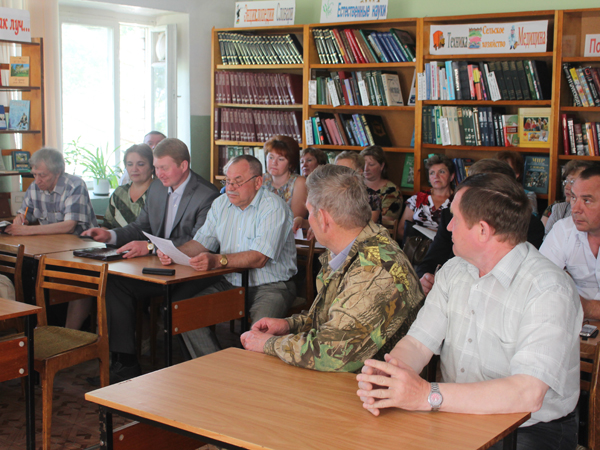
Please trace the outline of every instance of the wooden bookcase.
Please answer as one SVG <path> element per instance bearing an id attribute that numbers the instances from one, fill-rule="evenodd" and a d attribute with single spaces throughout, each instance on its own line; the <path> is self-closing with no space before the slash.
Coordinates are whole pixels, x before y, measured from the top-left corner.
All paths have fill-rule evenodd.
<path id="1" fill-rule="evenodd" d="M 303 117 L 306 103 L 294 105 L 270 105 L 234 104 L 222 104 L 216 103 L 215 75 L 216 71 L 240 71 L 290 73 L 304 76 L 306 71 L 306 50 L 307 46 L 305 29 L 305 25 L 295 25 L 291 26 L 250 28 L 237 28 L 217 29 L 213 28 L 212 32 L 211 79 L 211 181 L 216 184 L 225 177 L 218 174 L 219 164 L 219 146 L 234 145 L 243 146 L 262 147 L 265 142 L 244 142 L 228 140 L 215 140 L 215 108 L 224 107 L 229 108 L 283 110 L 294 110 L 301 111 Z M 302 44 L 304 52 L 303 58 L 304 64 L 256 65 L 225 65 L 222 60 L 217 33 L 222 31 L 238 33 L 250 32 L 262 35 L 294 34 Z M 303 86 L 306 84 L 303 78 Z"/>
<path id="2" fill-rule="evenodd" d="M 554 151 L 550 156 L 554 163 L 553 184 L 553 189 L 556 194 L 555 198 L 560 198 L 562 194 L 561 175 L 561 167 L 569 160 L 575 159 L 600 161 L 600 157 L 594 156 L 564 155 L 562 128 L 560 121 L 560 114 L 566 113 L 574 117 L 576 121 L 581 122 L 593 121 L 600 122 L 600 107 L 579 107 L 573 106 L 573 97 L 562 68 L 562 63 L 572 63 L 577 66 L 591 65 L 600 68 L 600 57 L 584 57 L 585 34 L 600 34 L 600 8 L 594 9 L 585 9 L 557 11 L 556 27 L 559 31 L 558 39 L 560 44 L 556 46 L 555 56 L 556 60 L 556 65 L 554 73 L 554 90 L 557 94 L 553 99 L 553 108 L 555 119 L 553 130 L 556 137 Z"/>
<path id="3" fill-rule="evenodd" d="M 527 155 L 549 155 L 549 194 L 537 194 L 541 200 L 539 208 L 541 214 L 545 202 L 551 203 L 562 196 L 560 166 L 570 159 L 591 159 L 600 161 L 600 157 L 564 155 L 559 120 L 561 112 L 568 112 L 583 121 L 600 121 L 600 107 L 576 108 L 572 106 L 571 93 L 562 73 L 562 61 L 600 66 L 600 58 L 583 58 L 583 50 L 586 34 L 597 33 L 600 28 L 600 8 L 576 10 L 560 10 L 438 17 L 395 19 L 370 22 L 325 23 L 254 29 L 213 29 L 212 77 L 211 86 L 213 118 L 211 128 L 211 140 L 212 182 L 218 181 L 218 145 L 248 145 L 259 146 L 263 144 L 214 140 L 214 109 L 219 106 L 254 107 L 253 105 L 219 105 L 215 103 L 215 70 L 276 71 L 303 74 L 303 103 L 294 107 L 302 111 L 303 121 L 312 117 L 319 111 L 331 112 L 374 114 L 382 117 L 393 146 L 385 149 L 391 180 L 400 185 L 405 156 L 414 153 L 415 182 L 413 191 L 402 191 L 406 196 L 427 188 L 427 175 L 423 169 L 423 159 L 430 153 L 442 153 L 451 158 L 471 158 L 476 160 L 492 157 L 501 150 L 512 150 Z M 380 70 L 393 71 L 399 75 L 404 101 L 408 101 L 414 71 L 423 72 L 425 63 L 432 61 L 504 61 L 525 59 L 545 61 L 552 76 L 552 100 L 511 100 L 491 101 L 457 100 L 450 101 L 416 100 L 416 106 L 389 107 L 383 106 L 350 106 L 308 105 L 308 82 L 316 71 L 339 71 Z M 516 114 L 520 107 L 551 107 L 551 128 L 550 139 L 547 146 L 538 148 L 521 147 L 448 146 L 425 144 L 422 140 L 423 109 L 425 105 L 502 107 L 509 114 Z M 437 25 L 480 23 L 499 23 L 536 20 L 549 20 L 547 51 L 542 53 L 513 53 L 466 55 L 429 55 L 430 27 Z M 391 28 L 399 28 L 408 31 L 416 40 L 416 62 L 365 64 L 321 64 L 312 33 L 314 28 L 348 28 L 387 31 Z M 217 31 L 250 31 L 261 34 L 295 33 L 303 44 L 304 64 L 275 66 L 240 66 L 222 65 L 217 36 Z M 363 147 L 314 145 L 325 150 L 362 150 Z M 414 129 L 414 147 L 409 146 Z M 303 143 L 307 139 L 302 127 Z M 259 106 L 274 109 L 278 106 Z M 563 54 L 563 49 L 568 49 L 569 54 Z"/>
<path id="4" fill-rule="evenodd" d="M 397 73 L 399 77 L 404 103 L 408 102 L 413 76 L 418 63 L 420 55 L 419 51 L 420 19 L 390 19 L 373 22 L 356 22 L 313 24 L 307 26 L 308 44 L 305 54 L 307 55 L 304 91 L 305 114 L 303 120 L 313 117 L 317 111 L 329 112 L 370 114 L 381 116 L 393 146 L 384 148 L 389 167 L 388 174 L 391 181 L 400 187 L 405 156 L 414 153 L 417 146 L 417 135 L 415 132 L 415 148 L 410 147 L 411 140 L 415 126 L 415 112 L 418 106 L 339 106 L 335 108 L 331 105 L 308 105 L 308 82 L 317 70 L 336 71 L 350 71 L 381 70 Z M 406 62 L 363 64 L 321 64 L 319 58 L 312 31 L 314 28 L 365 29 L 386 32 L 393 28 L 397 28 L 410 32 L 417 44 L 417 62 Z M 341 151 L 346 150 L 361 151 L 364 147 L 352 146 L 315 145 L 313 147 L 329 150 Z M 418 192 L 420 186 L 416 176 L 414 190 Z M 419 162 L 415 153 L 415 174 Z M 411 195 L 414 191 L 403 191 L 404 195 Z"/>
<path id="5" fill-rule="evenodd" d="M 0 131 L 0 134 L 22 134 L 22 149 L 2 150 L 4 155 L 10 154 L 14 150 L 24 150 L 28 151 L 32 154 L 41 148 L 45 145 L 44 92 L 43 44 L 42 38 L 32 38 L 32 43 L 0 40 L 1 43 L 15 44 L 21 46 L 21 54 L 30 58 L 30 74 L 29 86 L 25 87 L 4 86 L 0 86 L 0 91 L 21 92 L 21 100 L 30 100 L 30 107 L 29 130 L 25 131 L 7 130 Z M 8 61 L 0 65 L 1 69 L 10 70 L 10 65 Z M 9 105 L 4 105 L 10 115 Z"/>

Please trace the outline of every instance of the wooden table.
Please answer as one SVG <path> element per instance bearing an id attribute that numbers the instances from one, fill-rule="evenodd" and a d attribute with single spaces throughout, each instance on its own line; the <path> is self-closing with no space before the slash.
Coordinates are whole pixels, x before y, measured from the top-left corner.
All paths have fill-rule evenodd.
<path id="1" fill-rule="evenodd" d="M 530 417 L 529 413 L 494 415 L 471 415 L 436 412 L 413 413 L 397 409 L 384 410 L 378 418 L 365 411 L 356 395 L 357 385 L 354 373 L 324 373 L 290 366 L 274 357 L 233 348 L 222 351 L 85 394 L 86 399 L 100 405 L 102 449 L 112 449 L 112 413 L 230 448 L 287 450 L 336 448 L 345 449 L 482 449 L 509 435 Z"/>
<path id="2" fill-rule="evenodd" d="M 171 288 L 176 284 L 200 279 L 214 277 L 231 273 L 242 273 L 242 285 L 245 289 L 244 300 L 245 305 L 244 314 L 237 318 L 242 318 L 249 309 L 247 292 L 248 282 L 248 271 L 244 269 L 229 268 L 206 271 L 197 271 L 189 266 L 175 264 L 169 267 L 176 269 L 176 274 L 172 276 L 143 274 L 142 269 L 146 267 L 157 268 L 165 268 L 155 254 L 136 258 L 109 261 L 109 274 L 135 279 L 157 284 L 162 286 L 165 300 L 164 307 L 165 365 L 169 367 L 172 363 L 172 348 L 173 328 L 172 324 L 173 304 L 171 297 Z M 61 260 L 92 264 L 102 264 L 104 261 L 74 256 L 72 250 L 49 254 L 50 258 Z M 246 331 L 248 327 L 247 321 L 242 319 L 242 331 Z"/>
<path id="3" fill-rule="evenodd" d="M 35 450 L 35 414 L 34 387 L 32 378 L 34 349 L 33 344 L 33 322 L 29 317 L 41 309 L 40 307 L 0 298 L 0 320 L 6 320 L 21 317 L 25 317 L 25 337 L 17 337 L 0 342 L 0 382 L 25 376 L 27 386 L 25 394 L 26 410 L 26 433 L 28 450 Z M 22 367 L 22 360 L 26 358 L 26 368 Z"/>
<path id="4" fill-rule="evenodd" d="M 4 234 L 0 234 L 0 242 L 13 245 L 23 244 L 25 247 L 24 253 L 26 257 L 38 257 L 44 254 L 80 249 L 91 247 L 104 247 L 105 245 L 92 240 L 79 238 L 78 236 L 71 234 L 45 235 L 25 236 L 15 236 Z"/>

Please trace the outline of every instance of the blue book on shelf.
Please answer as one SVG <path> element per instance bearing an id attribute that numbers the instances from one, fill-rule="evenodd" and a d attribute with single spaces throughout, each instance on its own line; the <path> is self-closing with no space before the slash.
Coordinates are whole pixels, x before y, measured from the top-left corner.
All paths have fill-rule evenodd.
<path id="1" fill-rule="evenodd" d="M 3 105 L 0 105 L 0 130 L 5 130 L 7 129 L 7 125 L 6 114 L 5 109 Z"/>
<path id="2" fill-rule="evenodd" d="M 10 102 L 9 119 L 9 129 L 14 130 L 24 131 L 29 130 L 30 108 L 30 100 L 13 100 Z"/>

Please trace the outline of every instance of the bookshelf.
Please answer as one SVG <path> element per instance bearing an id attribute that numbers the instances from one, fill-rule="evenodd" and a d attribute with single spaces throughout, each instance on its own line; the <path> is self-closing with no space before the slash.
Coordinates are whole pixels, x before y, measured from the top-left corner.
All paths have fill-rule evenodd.
<path id="1" fill-rule="evenodd" d="M 524 60 L 543 60 L 547 66 L 549 75 L 553 74 L 554 68 L 555 11 L 537 11 L 535 12 L 507 13 L 424 18 L 421 43 L 423 56 L 422 63 L 418 68 L 419 72 L 425 72 L 425 63 L 434 62 L 459 62 L 466 61 L 477 64 L 481 62 L 488 63 L 514 62 Z M 504 23 L 529 21 L 548 20 L 548 39 L 546 52 L 528 53 L 486 53 L 464 55 L 459 54 L 430 55 L 430 43 L 431 29 L 437 25 L 448 25 L 490 23 Z M 550 155 L 553 142 L 549 141 L 547 146 L 541 147 L 519 147 L 459 145 L 443 145 L 427 143 L 422 139 L 420 151 L 423 159 L 430 153 L 442 153 L 451 158 L 469 158 L 476 160 L 487 158 L 493 158 L 497 152 L 504 150 L 516 151 L 522 153 L 524 157 L 530 155 Z M 419 125 L 423 126 L 423 120 L 427 120 L 423 113 L 425 107 L 433 106 L 484 107 L 492 107 L 494 112 L 502 112 L 502 114 L 517 114 L 519 108 L 552 107 L 552 100 L 535 100 L 531 99 L 509 100 L 503 98 L 502 100 L 425 100 L 418 102 L 418 113 L 423 117 L 418 118 Z M 548 194 L 537 194 L 539 199 L 555 198 L 550 181 Z M 426 173 L 421 170 L 421 185 L 426 185 Z M 555 135 L 550 132 L 550 140 Z M 543 212 L 543 204 L 538 209 Z"/>
<path id="2" fill-rule="evenodd" d="M 265 142 L 230 139 L 223 139 L 215 137 L 215 111 L 219 108 L 225 108 L 231 111 L 244 111 L 248 110 L 269 112 L 276 111 L 287 113 L 296 113 L 298 117 L 298 126 L 301 133 L 303 126 L 301 120 L 303 116 L 306 103 L 302 97 L 293 104 L 230 103 L 218 102 L 217 96 L 216 73 L 225 72 L 236 74 L 291 74 L 301 77 L 301 86 L 304 87 L 305 81 L 306 64 L 224 64 L 218 37 L 218 33 L 250 33 L 260 36 L 282 35 L 293 34 L 302 46 L 306 49 L 305 25 L 293 25 L 291 26 L 251 28 L 236 28 L 212 29 L 211 81 L 211 181 L 218 185 L 218 181 L 225 178 L 220 173 L 219 154 L 220 148 L 226 146 L 237 146 L 255 148 L 262 148 Z M 305 49 L 303 58 L 306 62 Z"/>
<path id="3" fill-rule="evenodd" d="M 410 146 L 415 124 L 415 118 L 416 106 L 407 106 L 413 78 L 419 59 L 419 26 L 421 19 L 392 19 L 370 22 L 321 23 L 307 25 L 308 45 L 305 51 L 307 58 L 306 64 L 307 68 L 305 88 L 305 107 L 303 120 L 309 119 L 318 113 L 367 114 L 380 116 L 392 143 L 391 147 L 383 147 L 389 167 L 388 174 L 391 181 L 400 187 L 402 175 L 402 169 L 406 155 L 415 153 L 416 143 L 414 148 Z M 388 32 L 391 28 L 400 29 L 408 32 L 417 43 L 417 61 L 401 62 L 384 62 L 364 64 L 324 64 L 320 62 L 317 45 L 314 38 L 313 29 L 336 29 L 342 34 L 344 29 L 359 30 L 372 30 L 376 32 Z M 317 73 L 331 72 L 382 71 L 399 75 L 398 76 L 405 106 L 381 106 L 343 105 L 336 107 L 329 105 L 308 105 L 308 80 L 315 79 Z M 359 146 L 312 145 L 323 150 L 340 151 L 347 150 L 360 151 L 365 147 Z M 420 187 L 417 180 L 413 190 L 417 192 Z M 404 190 L 403 195 L 410 195 L 414 191 Z M 415 170 L 418 162 L 415 157 Z"/>
<path id="4" fill-rule="evenodd" d="M 600 157 L 596 156 L 572 155 L 568 149 L 569 154 L 565 154 L 565 148 L 563 142 L 563 132 L 561 120 L 561 115 L 566 114 L 577 123 L 594 122 L 600 122 L 600 107 L 594 106 L 574 106 L 573 96 L 562 67 L 564 63 L 570 63 L 575 67 L 581 67 L 585 66 L 600 67 L 600 57 L 584 57 L 585 38 L 586 34 L 598 34 L 600 29 L 600 8 L 594 9 L 584 9 L 557 11 L 556 24 L 560 31 L 558 37 L 560 44 L 556 48 L 555 54 L 556 64 L 554 75 L 555 90 L 558 94 L 554 99 L 555 121 L 553 125 L 556 138 L 555 151 L 551 154 L 551 158 L 554 162 L 554 171 L 551 176 L 556 197 L 560 197 L 561 191 L 561 168 L 568 160 L 575 159 L 600 161 Z"/>
<path id="5" fill-rule="evenodd" d="M 504 150 L 518 151 L 525 156 L 549 156 L 549 181 L 548 194 L 538 194 L 540 213 L 546 202 L 551 203 L 562 196 L 560 169 L 570 158 L 600 161 L 598 156 L 564 155 L 560 114 L 567 113 L 581 122 L 600 122 L 600 106 L 574 107 L 571 93 L 562 70 L 562 63 L 567 62 L 579 66 L 600 67 L 600 57 L 583 57 L 586 34 L 597 34 L 600 27 L 600 9 L 559 10 L 437 17 L 390 19 L 372 22 L 324 23 L 253 29 L 213 29 L 212 80 L 212 105 L 213 117 L 211 146 L 212 182 L 222 178 L 218 174 L 218 145 L 262 146 L 263 142 L 252 142 L 214 139 L 214 110 L 219 107 L 263 109 L 301 112 L 303 122 L 319 113 L 370 114 L 381 117 L 392 145 L 384 147 L 388 161 L 391 180 L 400 186 L 405 156 L 414 153 L 415 184 L 412 191 L 402 190 L 406 196 L 427 188 L 427 175 L 423 169 L 423 161 L 429 153 L 441 153 L 451 158 L 471 158 L 475 160 L 494 157 L 497 152 Z M 535 60 L 544 62 L 551 77 L 550 97 L 543 100 L 417 100 L 414 106 L 309 105 L 308 82 L 320 73 L 339 71 L 350 72 L 379 70 L 398 74 L 405 105 L 408 101 L 414 72 L 424 72 L 426 63 L 447 61 L 492 62 Z M 506 114 L 517 114 L 519 108 L 551 108 L 549 142 L 543 147 L 516 147 L 430 144 L 423 141 L 423 109 L 435 106 L 492 107 Z M 547 52 L 529 53 L 502 53 L 467 55 L 432 55 L 429 51 L 431 26 L 438 25 L 518 22 L 548 20 Z M 385 32 L 393 28 L 407 30 L 416 42 L 416 61 L 360 64 L 325 64 L 321 62 L 313 34 L 313 29 L 358 29 Z M 292 73 L 301 75 L 303 84 L 302 103 L 291 105 L 235 105 L 216 102 L 214 74 L 218 71 L 243 71 L 277 73 Z M 235 66 L 223 64 L 216 33 L 220 31 L 244 32 L 248 31 L 258 34 L 281 34 L 294 33 L 303 45 L 304 64 Z M 363 146 L 313 145 L 327 151 L 362 150 Z M 302 142 L 306 142 L 305 130 L 302 122 Z M 414 129 L 414 147 L 410 145 Z"/>

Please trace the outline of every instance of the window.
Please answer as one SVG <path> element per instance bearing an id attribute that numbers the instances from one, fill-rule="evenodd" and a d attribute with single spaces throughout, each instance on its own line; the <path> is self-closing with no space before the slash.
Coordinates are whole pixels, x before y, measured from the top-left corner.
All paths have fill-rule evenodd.
<path id="1" fill-rule="evenodd" d="M 155 27 L 147 25 L 85 19 L 61 21 L 61 50 L 63 149 L 70 143 L 78 140 L 79 144 L 93 150 L 100 146 L 109 154 L 116 149 L 112 163 L 120 163 L 122 152 L 132 145 L 142 142 L 143 137 L 149 130 L 156 130 L 170 136 L 175 136 L 175 130 L 170 127 L 170 105 L 168 92 L 167 47 L 167 27 Z M 82 173 L 69 168 L 70 172 Z"/>

